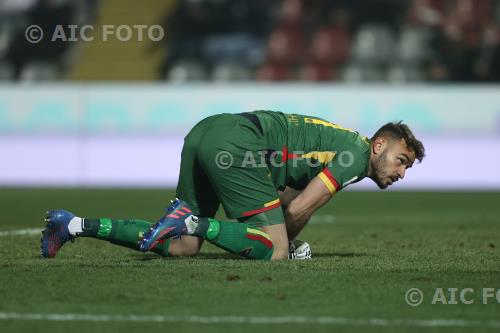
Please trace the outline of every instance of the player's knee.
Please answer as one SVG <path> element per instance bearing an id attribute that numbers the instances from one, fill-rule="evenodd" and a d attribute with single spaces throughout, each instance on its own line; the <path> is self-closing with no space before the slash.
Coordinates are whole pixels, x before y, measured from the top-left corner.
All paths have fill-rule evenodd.
<path id="1" fill-rule="evenodd" d="M 198 254 L 200 250 L 202 240 L 197 237 L 193 237 L 185 236 L 183 238 L 171 241 L 168 251 L 170 256 L 192 256 Z"/>
<path id="2" fill-rule="evenodd" d="M 273 224 L 263 227 L 263 231 L 267 234 L 272 241 L 273 246 L 272 255 L 270 258 L 272 260 L 282 260 L 288 258 L 288 241 L 285 224 L 283 223 L 276 223 L 278 224 Z"/>
<path id="3" fill-rule="evenodd" d="M 199 253 L 199 249 L 195 248 L 179 248 L 175 247 L 175 248 L 169 250 L 169 256 L 179 257 L 188 256 L 193 256 Z"/>
<path id="4" fill-rule="evenodd" d="M 271 255 L 271 260 L 283 260 L 288 258 L 288 244 L 280 244 L 283 242 L 279 242 L 279 244 L 276 244 L 274 241 L 273 244 L 274 242 L 272 257 Z"/>

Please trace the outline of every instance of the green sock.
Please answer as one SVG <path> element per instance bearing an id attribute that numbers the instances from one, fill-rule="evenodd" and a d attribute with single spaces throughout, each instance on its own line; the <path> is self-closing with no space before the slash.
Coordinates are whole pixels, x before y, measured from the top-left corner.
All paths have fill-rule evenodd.
<path id="1" fill-rule="evenodd" d="M 77 235 L 80 237 L 92 237 L 107 240 L 114 244 L 137 250 L 137 243 L 142 234 L 148 230 L 151 227 L 152 223 L 141 220 L 114 220 L 106 218 L 96 219 L 86 219 L 85 217 L 83 225 L 83 232 Z M 158 245 L 153 248 L 152 251 L 163 256 L 168 256 L 169 254 L 168 250 L 170 242 L 170 240 L 168 239 L 164 241 L 160 241 Z"/>
<path id="2" fill-rule="evenodd" d="M 221 221 L 209 218 L 199 218 L 197 227 L 193 235 L 201 237 L 218 247 L 234 254 L 240 255 L 247 258 L 265 260 L 270 260 L 273 253 L 273 243 L 267 234 L 258 229 L 250 227 L 244 223 Z"/>

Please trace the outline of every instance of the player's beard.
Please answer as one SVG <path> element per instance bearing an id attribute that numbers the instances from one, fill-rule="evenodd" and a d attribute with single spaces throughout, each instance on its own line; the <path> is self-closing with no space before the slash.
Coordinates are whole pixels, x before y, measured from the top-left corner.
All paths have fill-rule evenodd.
<path id="1" fill-rule="evenodd" d="M 387 181 L 386 183 L 385 180 L 388 176 L 386 171 L 387 157 L 387 149 L 381 153 L 377 159 L 372 162 L 372 166 L 375 172 L 373 174 L 372 179 L 377 185 L 380 189 L 384 189 L 388 187 Z"/>

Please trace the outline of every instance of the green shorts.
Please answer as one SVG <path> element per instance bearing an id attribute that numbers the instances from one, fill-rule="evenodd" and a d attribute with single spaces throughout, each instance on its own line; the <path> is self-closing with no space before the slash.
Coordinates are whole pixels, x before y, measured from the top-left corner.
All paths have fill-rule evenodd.
<path id="1" fill-rule="evenodd" d="M 280 203 L 276 189 L 272 181 L 270 172 L 263 156 L 263 152 L 267 150 L 265 139 L 255 124 L 238 114 L 221 114 L 206 118 L 197 124 L 185 138 L 182 152 L 180 172 L 177 190 L 177 196 L 182 200 L 186 201 L 196 215 L 204 217 L 213 217 L 217 211 L 221 203 L 228 217 L 239 219 L 277 208 L 281 211 Z M 284 223 L 283 219 L 274 223 Z"/>

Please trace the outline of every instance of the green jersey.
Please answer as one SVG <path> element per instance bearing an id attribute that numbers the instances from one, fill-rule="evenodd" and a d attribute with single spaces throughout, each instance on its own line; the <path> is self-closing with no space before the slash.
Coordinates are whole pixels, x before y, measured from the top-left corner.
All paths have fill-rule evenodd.
<path id="1" fill-rule="evenodd" d="M 260 121 L 268 148 L 265 159 L 270 171 L 273 182 L 278 190 L 282 190 L 287 186 L 299 190 L 304 189 L 314 177 L 319 176 L 333 195 L 338 191 L 348 185 L 359 181 L 367 175 L 370 152 L 370 141 L 355 131 L 347 129 L 319 118 L 296 114 L 288 114 L 270 111 L 253 111 Z"/>
<path id="2" fill-rule="evenodd" d="M 278 209 L 281 204 L 277 190 L 283 190 L 287 186 L 299 190 L 304 189 L 313 178 L 318 176 L 333 195 L 342 188 L 365 177 L 367 173 L 370 150 L 370 142 L 356 132 L 339 126 L 318 118 L 301 115 L 267 111 L 256 111 L 245 114 L 223 114 L 211 116 L 199 122 L 186 137 L 182 151 L 181 168 L 176 196 L 188 203 L 195 215 L 213 218 L 221 202 L 229 218 L 243 218 L 274 209 Z M 283 219 L 272 223 L 282 223 Z"/>

